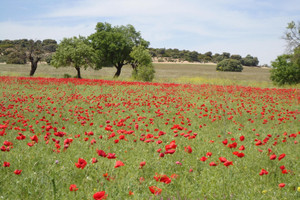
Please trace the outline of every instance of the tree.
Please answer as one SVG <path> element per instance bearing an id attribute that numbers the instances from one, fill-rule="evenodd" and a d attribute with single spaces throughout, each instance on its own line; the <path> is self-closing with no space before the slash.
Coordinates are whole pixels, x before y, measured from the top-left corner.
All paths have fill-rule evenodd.
<path id="1" fill-rule="evenodd" d="M 141 45 L 148 48 L 149 43 L 142 38 L 140 32 L 137 32 L 132 25 L 122 26 L 117 26 L 113 27 L 108 23 L 97 23 L 96 28 L 96 32 L 88 37 L 93 47 L 96 51 L 98 58 L 99 62 L 99 66 L 104 67 L 109 67 L 114 66 L 117 70 L 114 76 L 116 78 L 120 76 L 122 67 L 127 64 L 131 64 L 132 58 L 130 57 L 130 53 L 134 46 Z"/>
<path id="2" fill-rule="evenodd" d="M 5 63 L 18 64 L 25 64 L 28 60 L 31 64 L 30 76 L 33 76 L 37 68 L 39 60 L 40 61 L 50 55 L 55 51 L 57 44 L 56 40 L 48 39 L 42 41 L 40 40 L 33 41 L 35 40 L 19 39 L 21 40 L 14 40 L 12 41 L 8 40 L 0 41 L 0 54 L 2 54 L 5 58 L 3 59 L 7 62 Z"/>
<path id="3" fill-rule="evenodd" d="M 233 59 L 235 59 L 241 61 L 242 59 L 242 57 L 241 56 L 237 54 L 233 54 L 233 56 L 232 54 L 230 58 Z"/>
<path id="4" fill-rule="evenodd" d="M 43 48 L 42 47 L 42 42 L 39 40 L 36 41 L 30 40 L 26 49 L 26 53 L 27 57 L 31 64 L 30 76 L 33 76 L 37 68 L 38 64 L 38 62 L 42 59 L 44 52 Z"/>
<path id="5" fill-rule="evenodd" d="M 134 79 L 144 81 L 151 81 L 153 80 L 155 71 L 153 66 L 152 61 L 151 55 L 149 52 L 144 46 L 140 45 L 139 46 L 135 46 L 131 52 L 130 55 L 132 58 L 132 63 L 131 63 L 133 70 L 132 75 Z"/>
<path id="6" fill-rule="evenodd" d="M 242 65 L 247 66 L 257 66 L 259 62 L 257 58 L 258 57 L 254 57 L 248 54 L 244 59 L 243 57 L 241 61 Z"/>
<path id="7" fill-rule="evenodd" d="M 281 85 L 288 84 L 295 84 L 300 83 L 300 21 L 296 26 L 295 22 L 291 21 L 293 22 L 288 23 L 287 29 L 283 38 L 287 41 L 287 46 L 291 53 L 278 56 L 277 58 L 272 64 L 273 69 L 271 70 L 271 74 L 270 78 L 274 83 L 275 84 Z"/>
<path id="8" fill-rule="evenodd" d="M 283 39 L 285 39 L 287 43 L 287 48 L 291 53 L 293 50 L 293 49 L 300 46 L 300 22 L 299 20 L 297 24 L 293 21 L 291 21 L 286 28 L 287 29 L 283 37 Z"/>
<path id="9" fill-rule="evenodd" d="M 217 66 L 216 70 L 219 71 L 224 71 L 241 72 L 243 69 L 243 67 L 240 61 L 233 59 L 227 59 L 223 60 L 217 64 Z"/>
<path id="10" fill-rule="evenodd" d="M 96 56 L 95 51 L 89 44 L 87 40 L 83 37 L 79 36 L 77 39 L 77 37 L 69 38 L 64 38 L 58 46 L 55 54 L 53 54 L 51 62 L 52 65 L 57 68 L 60 67 L 64 67 L 71 66 L 75 68 L 77 72 L 77 78 L 82 78 L 81 75 L 80 69 L 82 68 L 87 69 L 88 67 L 95 68 L 97 63 L 97 59 Z M 100 68 L 98 65 L 98 69 Z"/>
<path id="11" fill-rule="evenodd" d="M 275 84 L 279 85 L 290 84 L 288 85 L 300 83 L 300 45 L 299 47 L 294 49 L 294 53 L 292 54 L 285 54 L 277 57 L 277 58 L 272 64 L 273 69 L 271 70 L 271 74 L 270 78 Z"/>
<path id="12" fill-rule="evenodd" d="M 271 70 L 271 74 L 270 78 L 275 84 L 279 85 L 290 84 L 288 85 L 300 83 L 300 63 L 294 62 L 294 59 L 293 61 L 294 56 L 290 54 L 290 55 L 285 54 L 285 55 L 278 56 L 277 58 L 272 64 L 273 69 Z"/>

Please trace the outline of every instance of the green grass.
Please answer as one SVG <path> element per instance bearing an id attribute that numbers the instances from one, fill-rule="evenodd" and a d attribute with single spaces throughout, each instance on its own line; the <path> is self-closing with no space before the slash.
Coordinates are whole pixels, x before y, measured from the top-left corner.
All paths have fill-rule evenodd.
<path id="1" fill-rule="evenodd" d="M 8 126 L 0 137 L 0 146 L 4 145 L 5 141 L 13 143 L 9 152 L 0 150 L 0 199 L 93 199 L 93 194 L 99 191 L 105 191 L 109 199 L 276 199 L 300 199 L 300 165 L 299 154 L 300 150 L 299 131 L 299 100 L 300 91 L 296 89 L 265 89 L 249 87 L 217 85 L 207 84 L 202 85 L 146 84 L 123 82 L 83 80 L 71 79 L 15 78 L 1 77 L 0 84 L 1 101 L 0 124 Z M 176 173 L 179 177 L 166 184 L 155 180 L 156 173 L 169 176 Z M 175 140 L 177 146 L 174 154 L 166 154 L 162 159 L 157 151 L 165 152 L 166 145 Z M 117 159 L 107 159 L 98 155 L 96 149 L 116 154 Z M 84 158 L 87 162 L 85 169 L 78 169 L 75 165 L 79 158 Z M 162 189 L 161 195 L 155 196 L 149 190 L 149 186 L 156 186 Z M 227 167 L 218 161 L 221 156 L 234 164 Z M 278 156 L 285 153 L 286 157 L 281 160 L 270 160 L 270 155 L 274 154 Z M 64 151 L 64 141 L 69 137 L 74 140 Z M 203 162 L 199 159 L 211 151 L 213 155 Z M 79 191 L 69 191 L 70 184 L 76 184 Z M 126 165 L 114 169 L 117 160 L 121 161 Z M 245 156 L 240 158 L 232 153 L 236 151 L 243 152 Z M 289 171 L 284 175 L 279 167 L 283 165 Z M 270 174 L 261 176 L 259 174 L 263 168 Z M 62 137 L 54 136 L 59 131 L 67 133 Z M 32 142 L 30 137 L 37 135 L 38 143 Z M 16 169 L 24 170 L 20 175 L 13 174 Z M 27 136 L 23 141 L 16 138 L 21 134 Z M 229 148 L 228 145 L 237 142 L 237 148 Z M 4 161 L 10 162 L 10 167 L 2 167 Z M 192 147 L 192 154 L 185 151 L 187 146 Z M 139 163 L 146 160 L 146 164 L 141 170 Z M 102 175 L 106 173 L 111 177 L 109 181 Z M 278 188 L 280 183 L 286 183 L 285 188 Z M 218 163 L 215 167 L 209 166 L 210 162 Z M 263 141 L 264 145 L 256 145 L 258 140 Z M 98 162 L 93 164 L 91 158 L 97 158 Z M 59 147 L 54 144 L 56 140 L 60 140 Z M 246 150 L 238 150 L 243 144 Z M 245 136 L 245 140 L 241 141 L 239 136 Z M 129 197 L 129 191 L 135 194 Z M 31 148 L 28 143 L 35 143 Z M 227 145 L 222 144 L 227 139 Z M 93 139 L 97 142 L 90 144 Z M 87 135 L 92 131 L 94 135 Z M 161 130 L 165 134 L 158 134 Z M 153 140 L 146 144 L 146 140 Z M 182 165 L 176 164 L 178 160 Z M 142 176 L 145 180 L 140 182 Z M 112 137 L 113 131 L 116 136 Z"/>

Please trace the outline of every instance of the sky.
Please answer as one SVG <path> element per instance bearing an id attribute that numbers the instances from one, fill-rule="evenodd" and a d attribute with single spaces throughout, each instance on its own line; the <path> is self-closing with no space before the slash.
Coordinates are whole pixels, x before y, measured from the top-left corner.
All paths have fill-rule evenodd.
<path id="1" fill-rule="evenodd" d="M 65 37 L 82 36 L 88 36 L 94 32 L 97 22 L 106 22 L 116 26 L 131 24 L 140 32 L 143 38 L 150 42 L 150 47 L 157 48 L 176 48 L 180 50 L 188 50 L 203 53 L 210 51 L 214 54 L 226 52 L 243 56 L 249 54 L 259 59 L 260 65 L 269 64 L 286 51 L 286 42 L 282 39 L 288 23 L 292 21 L 300 21 L 300 0 L 25 0 L 0 0 L 0 40 L 9 39 L 32 39 L 36 40 L 53 39 L 60 41 Z"/>

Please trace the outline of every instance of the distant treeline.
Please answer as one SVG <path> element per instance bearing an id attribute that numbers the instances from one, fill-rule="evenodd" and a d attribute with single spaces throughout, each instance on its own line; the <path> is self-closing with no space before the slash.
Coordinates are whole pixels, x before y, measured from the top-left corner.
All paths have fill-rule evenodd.
<path id="1" fill-rule="evenodd" d="M 222 54 L 216 53 L 214 54 L 210 51 L 203 54 L 196 52 L 198 51 L 181 50 L 177 49 L 155 48 L 149 48 L 152 57 L 156 57 L 158 60 L 158 62 L 162 62 L 166 61 L 171 62 L 181 61 L 196 62 L 207 63 L 209 62 L 218 63 L 226 59 L 235 59 L 240 61 L 242 65 L 247 66 L 257 66 L 259 62 L 257 57 L 254 57 L 248 54 L 245 58 L 237 54 L 231 54 L 227 52 L 223 52 Z"/>
<path id="2" fill-rule="evenodd" d="M 0 40 L 0 62 L 5 62 L 8 64 L 26 64 L 29 59 L 35 55 L 39 56 L 39 61 L 43 61 L 50 62 L 52 53 L 56 51 L 57 46 L 57 42 L 53 39 L 37 40 L 19 39 L 21 40 Z"/>
<path id="3" fill-rule="evenodd" d="M 148 48 L 153 58 L 157 58 L 157 62 L 162 62 L 166 61 L 171 62 L 181 61 L 196 62 L 206 63 L 210 62 L 217 63 L 225 59 L 235 59 L 240 61 L 242 65 L 247 66 L 258 66 L 259 62 L 257 58 L 250 55 L 243 57 L 237 54 L 231 54 L 227 52 L 223 52 L 222 54 L 216 53 L 214 54 L 210 51 L 203 54 L 196 51 L 182 50 L 177 49 L 155 48 Z M 35 41 L 26 39 L 22 39 L 18 40 L 0 40 L 0 62 L 5 62 L 9 64 L 25 64 L 27 58 L 31 48 L 33 48 L 33 43 L 35 46 L 39 46 L 38 51 L 34 53 L 43 54 L 41 60 L 50 63 L 52 53 L 56 52 L 57 45 L 58 45 L 56 41 L 52 39 L 39 40 Z"/>

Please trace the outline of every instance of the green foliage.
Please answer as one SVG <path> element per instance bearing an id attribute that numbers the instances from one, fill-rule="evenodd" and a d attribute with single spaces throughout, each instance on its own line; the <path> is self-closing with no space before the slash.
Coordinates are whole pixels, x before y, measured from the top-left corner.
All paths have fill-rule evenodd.
<path id="1" fill-rule="evenodd" d="M 98 23 L 96 26 L 96 32 L 88 37 L 93 47 L 96 51 L 98 59 L 97 67 L 112 67 L 112 66 L 116 67 L 118 71 L 115 75 L 115 78 L 119 76 L 121 72 L 121 68 L 126 64 L 131 63 L 132 59 L 130 56 L 130 52 L 131 52 L 134 46 L 141 45 L 148 48 L 149 43 L 142 38 L 140 32 L 137 32 L 132 25 L 122 26 L 117 26 L 113 27 L 108 23 Z"/>
<path id="2" fill-rule="evenodd" d="M 297 58 L 300 52 L 299 53 L 296 49 L 295 54 L 297 55 L 282 55 L 277 57 L 277 58 L 272 64 L 273 69 L 271 70 L 271 74 L 270 78 L 273 82 L 274 84 L 281 85 L 290 84 L 288 85 L 300 83 L 300 64 L 298 58 Z"/>
<path id="3" fill-rule="evenodd" d="M 246 57 L 241 60 L 242 65 L 247 66 L 257 66 L 259 62 L 257 58 L 258 57 L 254 57 L 248 54 Z"/>
<path id="4" fill-rule="evenodd" d="M 69 74 L 64 74 L 63 77 L 66 78 L 71 78 L 73 77 Z"/>
<path id="5" fill-rule="evenodd" d="M 49 54 L 44 57 L 46 58 L 44 58 L 48 65 L 52 64 L 51 63 L 52 58 L 52 54 Z"/>
<path id="6" fill-rule="evenodd" d="M 83 37 L 74 37 L 72 38 L 64 38 L 58 46 L 58 47 L 55 54 L 53 54 L 51 62 L 52 65 L 57 68 L 60 67 L 68 67 L 66 66 L 78 67 L 86 69 L 89 67 L 93 68 L 95 67 L 96 57 L 94 49 L 90 46 L 88 44 L 87 40 Z"/>
<path id="7" fill-rule="evenodd" d="M 242 56 L 236 54 L 232 55 L 231 54 L 227 52 L 223 52 L 222 54 L 217 53 L 213 54 L 211 51 L 205 52 L 207 53 L 202 54 L 196 51 L 182 50 L 175 49 L 157 48 L 149 48 L 150 53 L 152 57 L 158 57 L 158 59 L 162 62 L 164 61 L 163 58 L 169 58 L 166 60 L 173 59 L 182 60 L 190 62 L 199 62 L 204 63 L 211 62 L 218 63 L 225 59 L 229 59 L 229 58 L 238 60 L 245 63 L 246 66 L 257 66 L 259 62 L 257 58 L 250 55 L 248 55 L 244 58 L 242 58 Z"/>
<path id="8" fill-rule="evenodd" d="M 26 64 L 26 54 L 23 52 L 14 51 L 10 53 L 6 56 L 6 60 L 5 60 L 7 64 Z"/>
<path id="9" fill-rule="evenodd" d="M 132 66 L 133 68 L 132 77 L 137 80 L 142 81 L 151 81 L 154 79 L 154 75 L 155 71 L 152 63 L 152 59 L 150 54 L 149 51 L 144 46 L 140 45 L 139 46 L 135 46 L 130 54 L 130 55 L 132 59 Z"/>
<path id="10" fill-rule="evenodd" d="M 223 60 L 217 64 L 217 66 L 216 70 L 219 71 L 224 71 L 241 72 L 243 69 L 243 67 L 240 61 L 233 59 L 227 59 Z"/>
<path id="11" fill-rule="evenodd" d="M 242 59 L 242 57 L 241 56 L 237 54 L 233 54 L 233 56 L 232 54 L 230 58 L 233 59 L 241 61 Z"/>
<path id="12" fill-rule="evenodd" d="M 51 63 L 55 68 L 62 67 L 71 66 L 75 68 L 77 71 L 77 78 L 81 78 L 80 69 L 81 68 L 87 69 L 88 67 L 95 68 L 97 60 L 96 53 L 95 55 L 95 50 L 90 46 L 87 40 L 83 37 L 74 37 L 72 38 L 64 38 L 57 48 L 56 53 L 52 56 Z"/>
<path id="13" fill-rule="evenodd" d="M 155 71 L 153 65 L 149 65 L 147 66 L 138 66 L 136 71 L 134 70 L 132 75 L 136 80 L 141 81 L 151 82 L 154 78 Z"/>

